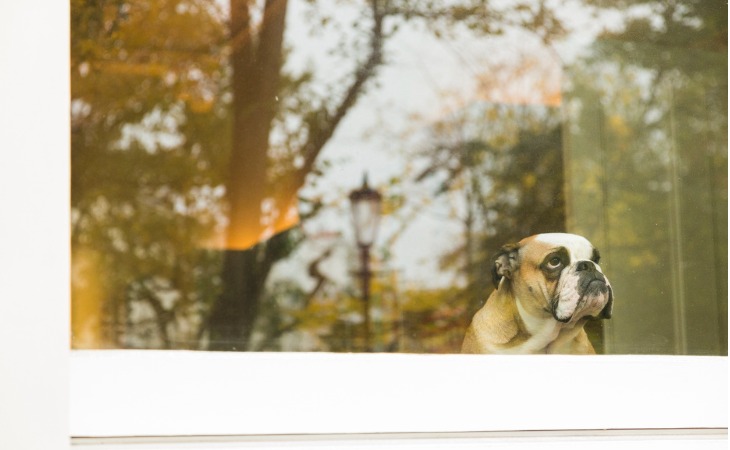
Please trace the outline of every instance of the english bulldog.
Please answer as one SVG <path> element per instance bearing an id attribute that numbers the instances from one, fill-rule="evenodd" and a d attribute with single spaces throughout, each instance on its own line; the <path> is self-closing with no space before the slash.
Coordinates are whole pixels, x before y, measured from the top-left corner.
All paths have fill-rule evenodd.
<path id="1" fill-rule="evenodd" d="M 462 344 L 462 353 L 516 354 L 596 354 L 583 327 L 590 318 L 611 318 L 613 303 L 613 293 L 611 285 L 598 264 L 600 257 L 599 253 L 587 239 L 579 235 L 560 233 L 548 233 L 528 237 L 517 243 L 504 246 L 494 258 L 492 273 L 496 288 L 485 304 L 474 316 Z"/>

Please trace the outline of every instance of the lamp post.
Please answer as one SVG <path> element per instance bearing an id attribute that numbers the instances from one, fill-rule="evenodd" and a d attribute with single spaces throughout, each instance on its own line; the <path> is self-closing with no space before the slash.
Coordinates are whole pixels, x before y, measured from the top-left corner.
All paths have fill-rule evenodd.
<path id="1" fill-rule="evenodd" d="M 370 282 L 372 275 L 369 264 L 369 258 L 370 248 L 374 241 L 377 233 L 380 218 L 382 197 L 377 191 L 370 188 L 367 182 L 367 174 L 363 178 L 363 184 L 361 188 L 351 192 L 349 196 L 352 212 L 356 241 L 360 251 L 361 269 L 359 273 L 362 284 L 362 293 L 364 324 L 365 351 L 371 351 L 370 320 Z"/>

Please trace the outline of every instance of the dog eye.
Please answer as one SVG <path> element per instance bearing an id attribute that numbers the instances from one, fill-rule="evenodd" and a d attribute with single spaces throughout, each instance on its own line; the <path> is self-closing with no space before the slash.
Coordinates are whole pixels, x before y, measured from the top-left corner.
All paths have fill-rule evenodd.
<path id="1" fill-rule="evenodd" d="M 548 269 L 556 269 L 562 266 L 562 261 L 560 257 L 555 256 L 548 261 L 547 266 Z"/>

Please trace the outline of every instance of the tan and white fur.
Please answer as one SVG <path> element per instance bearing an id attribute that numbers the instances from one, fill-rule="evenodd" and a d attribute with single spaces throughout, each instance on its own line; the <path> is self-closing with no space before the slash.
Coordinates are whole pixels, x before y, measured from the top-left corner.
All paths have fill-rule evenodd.
<path id="1" fill-rule="evenodd" d="M 488 299 L 486 303 L 474 316 L 465 336 L 462 346 L 462 353 L 517 354 L 596 354 L 583 327 L 590 318 L 610 318 L 613 305 L 613 289 L 598 263 L 600 257 L 598 252 L 588 240 L 579 235 L 560 233 L 548 233 L 528 237 L 515 244 L 506 245 L 495 257 L 492 272 L 497 288 Z"/>

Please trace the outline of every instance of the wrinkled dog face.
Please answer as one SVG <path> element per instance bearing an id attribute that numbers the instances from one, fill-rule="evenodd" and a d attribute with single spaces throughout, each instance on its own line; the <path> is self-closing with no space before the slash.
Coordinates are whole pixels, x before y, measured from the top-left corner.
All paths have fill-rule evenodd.
<path id="1" fill-rule="evenodd" d="M 580 236 L 560 233 L 550 233 L 529 237 L 514 245 L 506 246 L 495 260 L 495 282 L 504 277 L 512 280 L 513 286 L 520 298 L 532 298 L 543 309 L 551 313 L 558 322 L 573 323 L 586 316 L 610 318 L 612 310 L 613 296 L 611 285 L 598 264 L 600 257 L 598 252 L 589 241 Z"/>
<path id="2" fill-rule="evenodd" d="M 612 288 L 596 262 L 588 260 L 580 260 L 569 265 L 562 271 L 556 292 L 550 303 L 551 311 L 556 320 L 563 322 L 572 322 L 587 316 L 599 316 L 603 318 L 610 318 L 612 305 Z"/>

